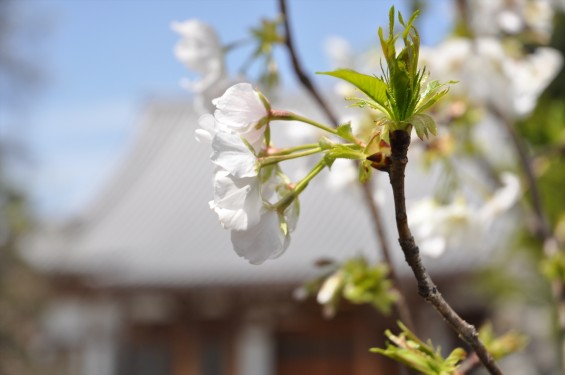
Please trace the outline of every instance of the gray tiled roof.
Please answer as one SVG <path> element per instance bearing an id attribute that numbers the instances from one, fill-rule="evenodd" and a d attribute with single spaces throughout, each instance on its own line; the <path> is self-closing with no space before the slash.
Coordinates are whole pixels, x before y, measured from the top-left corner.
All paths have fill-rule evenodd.
<path id="1" fill-rule="evenodd" d="M 64 229 L 56 229 L 39 237 L 30 253 L 30 259 L 49 272 L 87 276 L 100 283 L 116 285 L 190 286 L 271 283 L 294 283 L 316 275 L 314 260 L 323 257 L 341 259 L 363 253 L 372 259 L 378 259 L 378 247 L 367 212 L 357 191 L 336 191 L 327 187 L 323 178 L 314 181 L 301 198 L 301 216 L 289 248 L 285 254 L 260 266 L 250 265 L 232 251 L 228 231 L 222 229 L 215 214 L 207 207 L 212 195 L 212 167 L 209 161 L 209 147 L 196 143 L 193 137 L 198 118 L 189 103 L 178 101 L 153 102 L 146 109 L 137 140 L 128 158 L 105 190 L 83 213 L 69 222 Z M 448 264 L 451 270 L 457 272 L 482 262 L 489 255 L 486 250 L 468 254 L 454 250 L 438 260 L 426 260 L 433 272 L 442 272 Z M 401 273 L 408 272 L 397 245 L 391 203 L 386 203 L 383 209 L 394 254 Z M 407 184 L 414 192 L 422 190 L 422 183 L 409 183 L 417 179 L 412 170 Z M 302 99 L 296 97 L 285 107 L 307 107 Z M 389 190 L 385 177 L 379 181 Z"/>

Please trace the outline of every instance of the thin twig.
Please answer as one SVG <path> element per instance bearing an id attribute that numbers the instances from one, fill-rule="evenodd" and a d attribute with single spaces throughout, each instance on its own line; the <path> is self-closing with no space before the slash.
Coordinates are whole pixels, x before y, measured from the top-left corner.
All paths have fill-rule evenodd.
<path id="1" fill-rule="evenodd" d="M 408 264 L 412 270 L 417 281 L 419 294 L 437 310 L 451 327 L 455 330 L 462 339 L 473 348 L 483 364 L 492 375 L 502 375 L 501 371 L 479 338 L 478 333 L 474 326 L 463 320 L 444 299 L 424 267 L 418 248 L 411 233 L 406 212 L 405 191 L 405 169 L 408 161 L 407 154 L 411 136 L 405 131 L 395 131 L 390 134 L 391 150 L 391 161 L 389 177 L 393 192 L 397 227 L 399 235 L 399 242 Z"/>
<path id="2" fill-rule="evenodd" d="M 279 9 L 283 19 L 283 23 L 285 31 L 285 44 L 289 53 L 294 71 L 298 79 L 302 85 L 309 93 L 331 122 L 336 125 L 338 124 L 338 120 L 334 113 L 330 109 L 328 105 L 319 93 L 319 92 L 315 87 L 309 77 L 303 70 L 298 58 L 294 45 L 291 31 L 289 24 L 289 19 L 285 0 L 279 0 Z"/>

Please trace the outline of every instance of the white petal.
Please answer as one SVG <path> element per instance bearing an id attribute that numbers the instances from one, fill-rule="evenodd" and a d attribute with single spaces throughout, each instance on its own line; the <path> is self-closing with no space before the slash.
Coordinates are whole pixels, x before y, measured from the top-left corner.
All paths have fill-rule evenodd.
<path id="1" fill-rule="evenodd" d="M 246 259 L 252 264 L 256 265 L 261 264 L 265 261 L 279 256 L 285 251 L 289 244 L 290 238 L 284 235 L 280 227 L 280 223 L 276 212 L 270 210 L 264 212 L 261 216 L 259 223 L 243 231 L 231 230 L 231 239 L 235 252 L 240 256 Z"/>
<path id="2" fill-rule="evenodd" d="M 256 125 L 264 118 L 268 115 L 267 109 L 250 83 L 239 83 L 227 89 L 225 93 L 220 97 L 213 100 L 212 102 L 217 108 L 213 115 L 217 121 L 232 132 L 236 133 L 243 136 L 253 145 L 257 144 L 262 139 L 265 128 L 263 125 L 260 129 L 256 129 Z"/>
<path id="3" fill-rule="evenodd" d="M 335 294 L 338 290 L 342 282 L 343 276 L 342 272 L 336 272 L 325 280 L 317 295 L 317 302 L 320 304 L 325 304 L 330 302 L 333 298 Z"/>
<path id="4" fill-rule="evenodd" d="M 441 256 L 444 252 L 446 248 L 446 242 L 445 238 L 438 236 L 424 240 L 420 242 L 419 247 L 422 254 L 435 258 Z"/>
<path id="5" fill-rule="evenodd" d="M 213 152 L 211 156 L 212 162 L 226 170 L 237 177 L 255 177 L 258 173 L 258 162 L 255 156 L 243 142 L 239 136 L 221 132 L 216 134 L 212 142 L 212 146 Z"/>
<path id="6" fill-rule="evenodd" d="M 495 217 L 511 208 L 517 201 L 520 195 L 520 181 L 516 175 L 509 173 L 503 173 L 501 176 L 503 186 L 495 192 L 491 199 L 480 209 L 480 217 L 488 224 Z"/>
<path id="7" fill-rule="evenodd" d="M 214 200 L 210 202 L 210 206 L 218 215 L 221 223 L 227 229 L 244 230 L 258 223 L 260 218 L 260 214 L 262 205 L 262 200 L 260 194 L 258 180 L 255 178 L 237 178 L 223 170 L 219 170 L 215 173 L 214 180 Z"/>

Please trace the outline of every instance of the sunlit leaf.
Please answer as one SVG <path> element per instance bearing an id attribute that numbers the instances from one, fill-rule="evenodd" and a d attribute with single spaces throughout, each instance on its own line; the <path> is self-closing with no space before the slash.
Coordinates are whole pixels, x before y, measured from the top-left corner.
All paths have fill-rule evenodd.
<path id="1" fill-rule="evenodd" d="M 387 85 L 380 78 L 359 73 L 353 70 L 347 69 L 340 69 L 330 72 L 317 72 L 317 74 L 321 74 L 333 76 L 344 80 L 350 83 L 356 87 L 366 95 L 383 107 L 387 107 L 387 100 L 386 95 Z"/>

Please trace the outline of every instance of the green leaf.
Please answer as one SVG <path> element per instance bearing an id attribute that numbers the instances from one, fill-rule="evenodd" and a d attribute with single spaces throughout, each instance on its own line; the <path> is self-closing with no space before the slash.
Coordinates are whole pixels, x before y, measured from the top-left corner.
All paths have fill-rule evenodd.
<path id="1" fill-rule="evenodd" d="M 515 331 L 511 331 L 499 337 L 495 337 L 491 324 L 487 323 L 480 328 L 479 333 L 479 337 L 483 342 L 485 346 L 494 359 L 497 360 L 522 349 L 526 346 L 528 341 L 526 336 Z"/>
<path id="2" fill-rule="evenodd" d="M 340 69 L 330 72 L 317 72 L 317 74 L 321 74 L 328 75 L 345 80 L 356 87 L 370 98 L 380 105 L 386 108 L 388 104 L 386 94 L 387 86 L 385 82 L 376 77 L 363 74 L 357 72 L 349 69 Z"/>
<path id="3" fill-rule="evenodd" d="M 425 375 L 450 375 L 454 373 L 458 367 L 460 362 L 466 357 L 465 351 L 459 347 L 453 350 L 445 360 L 442 356 L 440 347 L 434 348 L 430 340 L 426 343 L 421 340 L 404 325 L 400 322 L 397 323 L 401 329 L 401 333 L 397 336 L 387 330 L 385 334 L 390 341 L 387 345 L 386 349 L 376 348 L 369 349 L 370 351 L 384 355 L 413 369 Z"/>
<path id="4" fill-rule="evenodd" d="M 406 121 L 413 125 L 418 137 L 422 140 L 425 138 L 429 138 L 429 133 L 433 134 L 434 136 L 437 135 L 437 127 L 434 119 L 430 116 L 426 114 L 416 114 Z"/>
<path id="5" fill-rule="evenodd" d="M 383 106 L 371 99 L 367 98 L 367 99 L 356 97 L 345 97 L 345 99 L 349 101 L 353 101 L 353 104 L 350 105 L 350 107 L 357 107 L 362 108 L 369 107 L 379 111 L 385 114 L 391 115 L 391 112 L 389 108 Z"/>
<path id="6" fill-rule="evenodd" d="M 440 99 L 449 91 L 449 87 L 445 86 L 452 84 L 457 83 L 457 81 L 450 81 L 446 83 L 440 83 L 436 79 L 428 84 L 425 90 L 420 96 L 415 112 L 420 113 L 428 109 L 436 103 Z M 440 91 L 439 90 L 445 87 L 447 87 Z"/>
<path id="7" fill-rule="evenodd" d="M 344 139 L 353 142 L 357 141 L 356 140 L 352 132 L 351 124 L 350 122 L 345 124 L 344 124 L 337 127 L 337 134 Z"/>

